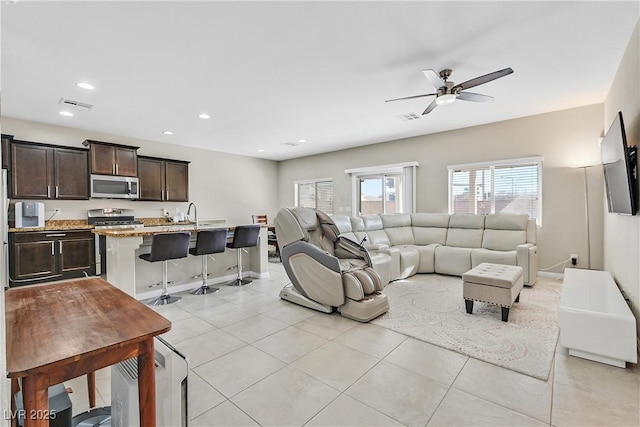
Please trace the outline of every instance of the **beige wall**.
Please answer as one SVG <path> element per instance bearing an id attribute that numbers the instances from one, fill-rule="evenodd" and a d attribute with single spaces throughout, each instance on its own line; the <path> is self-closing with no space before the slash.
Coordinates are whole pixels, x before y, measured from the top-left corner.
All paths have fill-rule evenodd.
<path id="1" fill-rule="evenodd" d="M 606 212 L 606 206 L 603 205 L 604 217 L 604 268 L 611 273 L 632 302 L 632 309 L 636 318 L 638 332 L 640 337 L 640 214 L 633 216 L 616 215 Z M 640 145 L 640 20 L 639 20 L 620 65 L 605 102 L 603 128 L 608 129 L 618 111 L 622 111 L 626 132 L 628 145 Z"/>
<path id="2" fill-rule="evenodd" d="M 395 141 L 281 162 L 279 176 L 280 206 L 290 206 L 294 203 L 293 180 L 333 177 L 334 183 L 334 213 L 345 213 L 351 205 L 351 181 L 344 169 L 414 161 L 418 161 L 417 178 L 417 212 L 447 212 L 448 165 L 543 155 L 543 216 L 538 235 L 541 268 L 549 267 L 569 257 L 571 253 L 579 254 L 579 267 L 587 267 L 587 238 L 585 208 L 584 170 L 575 167 L 598 163 L 600 158 L 598 140 L 602 133 L 603 104 L 584 107 L 452 131 Z M 591 228 L 591 268 L 602 268 L 602 226 L 603 182 L 601 168 L 590 168 L 588 172 Z"/>
<path id="3" fill-rule="evenodd" d="M 138 154 L 143 155 L 190 161 L 189 173 L 190 183 L 189 197 L 197 206 L 199 219 L 225 218 L 231 223 L 250 223 L 252 214 L 265 213 L 271 217 L 276 214 L 278 208 L 276 199 L 278 166 L 277 162 L 158 142 L 124 137 L 3 117 L 2 122 L 2 133 L 14 135 L 16 139 L 61 145 L 79 147 L 85 139 L 104 141 L 140 147 Z M 53 213 L 53 208 L 61 208 L 61 215 L 56 219 L 86 218 L 87 209 L 107 207 L 118 207 L 134 209 L 137 217 L 159 217 L 162 213 L 162 207 L 168 209 L 172 215 L 177 207 L 185 213 L 189 203 L 165 202 L 150 202 L 119 200 L 98 199 L 85 201 L 45 201 L 47 217 Z"/>

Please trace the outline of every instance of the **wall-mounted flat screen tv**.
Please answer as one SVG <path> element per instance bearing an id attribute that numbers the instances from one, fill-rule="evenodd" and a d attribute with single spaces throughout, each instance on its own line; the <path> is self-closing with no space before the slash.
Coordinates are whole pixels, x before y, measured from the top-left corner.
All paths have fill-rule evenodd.
<path id="1" fill-rule="evenodd" d="M 628 147 L 622 114 L 619 112 L 608 130 L 601 144 L 601 155 L 604 172 L 606 193 L 609 212 L 630 215 L 635 215 L 637 208 L 636 192 L 637 184 L 636 170 L 637 166 L 636 155 L 636 147 Z"/>

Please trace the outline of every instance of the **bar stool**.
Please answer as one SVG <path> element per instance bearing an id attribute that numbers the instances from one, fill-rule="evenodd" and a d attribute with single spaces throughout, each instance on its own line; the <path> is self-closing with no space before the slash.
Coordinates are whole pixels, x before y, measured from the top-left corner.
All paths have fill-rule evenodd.
<path id="1" fill-rule="evenodd" d="M 227 248 L 233 249 L 237 249 L 237 257 L 238 269 L 237 278 L 231 282 L 227 283 L 228 286 L 241 286 L 253 282 L 250 280 L 242 278 L 242 252 L 244 248 L 257 246 L 258 239 L 261 227 L 261 226 L 257 224 L 255 225 L 246 225 L 238 226 L 235 228 L 232 242 L 227 244 Z"/>
<path id="2" fill-rule="evenodd" d="M 162 261 L 162 292 L 159 297 L 146 300 L 145 303 L 152 306 L 165 305 L 179 301 L 181 297 L 172 296 L 168 293 L 167 284 L 167 261 L 173 259 L 184 258 L 188 256 L 190 236 L 190 232 L 177 232 L 173 233 L 160 233 L 152 235 L 151 253 L 139 255 L 139 258 L 149 262 L 155 262 Z"/>
<path id="3" fill-rule="evenodd" d="M 198 231 L 197 235 L 196 246 L 189 249 L 189 254 L 196 256 L 201 256 L 202 260 L 202 285 L 198 288 L 190 292 L 192 295 L 198 295 L 216 292 L 220 288 L 212 287 L 207 284 L 208 270 L 208 266 L 207 259 L 210 254 L 225 252 L 228 230 L 227 228 L 216 228 L 218 229 L 202 230 Z"/>

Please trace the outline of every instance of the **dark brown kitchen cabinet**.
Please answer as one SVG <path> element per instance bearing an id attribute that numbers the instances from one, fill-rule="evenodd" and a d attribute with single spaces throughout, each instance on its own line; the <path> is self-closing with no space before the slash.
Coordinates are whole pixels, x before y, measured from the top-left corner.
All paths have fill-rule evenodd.
<path id="1" fill-rule="evenodd" d="M 66 231 L 30 232 L 9 233 L 9 270 L 10 286 L 17 286 L 80 277 L 87 275 L 95 275 L 95 250 L 94 235 L 89 231 Z"/>
<path id="2" fill-rule="evenodd" d="M 10 185 L 12 198 L 29 199 L 58 199 L 81 200 L 89 199 L 89 178 L 88 151 L 84 149 L 68 148 L 33 143 L 13 141 L 10 145 L 11 150 Z"/>
<path id="3" fill-rule="evenodd" d="M 13 135 L 9 135 L 1 134 L 1 145 L 2 165 L 2 169 L 9 169 L 9 147 L 11 142 L 13 138 Z"/>
<path id="4" fill-rule="evenodd" d="M 85 140 L 82 145 L 89 146 L 90 150 L 90 154 L 91 174 L 108 175 L 134 177 L 138 176 L 138 170 L 137 153 L 138 147 L 126 146 L 105 142 L 89 140 Z"/>
<path id="5" fill-rule="evenodd" d="M 138 156 L 138 168 L 140 196 L 138 200 L 155 201 L 173 201 L 186 202 L 189 198 L 188 162 L 176 160 L 165 159 L 142 156 Z"/>

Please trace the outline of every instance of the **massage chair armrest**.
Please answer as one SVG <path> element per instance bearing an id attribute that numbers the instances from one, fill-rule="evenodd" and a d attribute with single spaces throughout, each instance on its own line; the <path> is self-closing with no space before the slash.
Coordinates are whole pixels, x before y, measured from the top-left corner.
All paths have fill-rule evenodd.
<path id="1" fill-rule="evenodd" d="M 537 249 L 537 245 L 530 243 L 518 245 L 516 249 L 517 265 L 523 267 L 523 280 L 525 285 L 532 286 L 534 285 L 536 280 L 538 267 Z"/>
<path id="2" fill-rule="evenodd" d="M 338 237 L 335 243 L 335 257 L 342 259 L 360 259 L 365 261 L 367 266 L 371 267 L 372 265 L 369 253 L 367 249 L 358 243 L 351 240 L 347 238 L 342 237 Z"/>
<path id="3" fill-rule="evenodd" d="M 286 246 L 282 251 L 283 260 L 287 259 L 292 256 L 302 253 L 307 255 L 319 263 L 332 270 L 339 273 L 341 272 L 341 268 L 339 259 L 328 252 L 310 243 L 303 241 L 298 241 Z"/>

